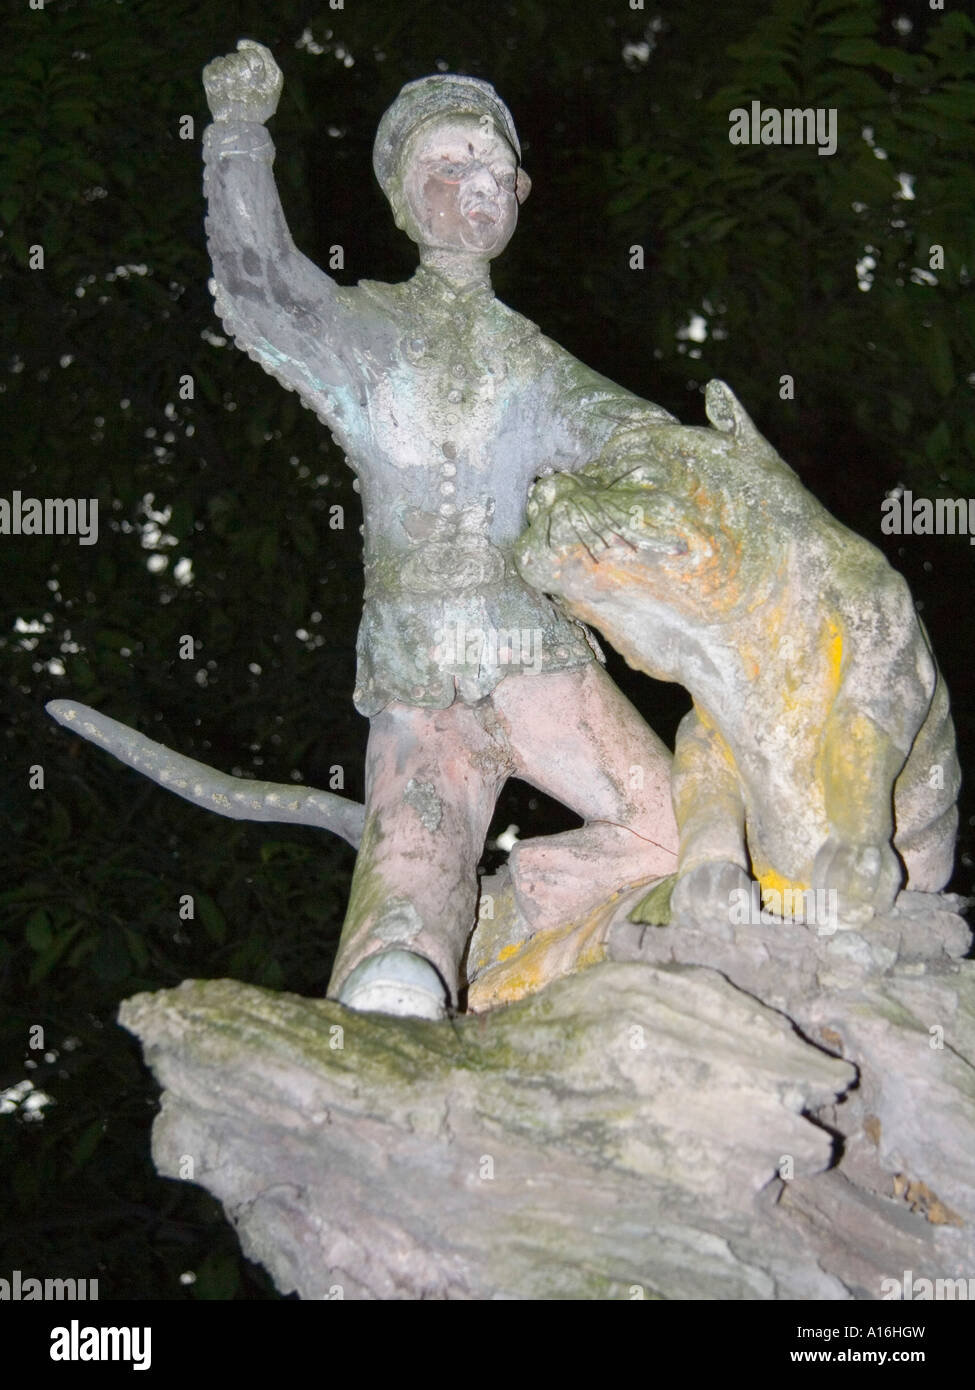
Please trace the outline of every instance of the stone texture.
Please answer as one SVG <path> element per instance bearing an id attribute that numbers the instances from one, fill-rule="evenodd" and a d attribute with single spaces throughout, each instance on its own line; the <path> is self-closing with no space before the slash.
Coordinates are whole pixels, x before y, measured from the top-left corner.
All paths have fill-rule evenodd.
<path id="1" fill-rule="evenodd" d="M 279 995 L 230 981 L 195 982 L 125 1002 L 119 1018 L 142 1042 L 165 1096 L 153 1132 L 153 1155 L 161 1174 L 193 1177 L 222 1201 L 248 1255 L 268 1267 L 280 1290 L 311 1298 L 626 1298 L 791 1299 L 878 1298 L 882 1278 L 966 1276 L 975 1270 L 975 965 L 961 959 L 970 938 L 950 899 L 907 894 L 888 920 L 826 938 L 804 927 L 738 927 L 734 942 L 681 929 L 634 926 L 624 916 L 639 888 L 606 913 L 603 958 L 511 1004 L 441 1024 L 352 1013 L 333 1002 Z M 944 1029 L 943 1048 L 929 1046 L 931 1027 Z"/>

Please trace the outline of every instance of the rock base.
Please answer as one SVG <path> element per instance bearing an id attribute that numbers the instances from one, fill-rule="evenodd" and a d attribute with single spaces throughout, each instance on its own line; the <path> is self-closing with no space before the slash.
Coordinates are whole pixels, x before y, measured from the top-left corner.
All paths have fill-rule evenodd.
<path id="1" fill-rule="evenodd" d="M 279 1290 L 306 1298 L 876 1299 L 912 1270 L 914 1279 L 975 1277 L 975 962 L 964 960 L 971 939 L 953 898 L 904 894 L 891 918 L 826 938 L 802 927 L 742 926 L 722 935 L 631 925 L 623 897 L 559 959 L 572 972 L 508 1004 L 439 1024 L 354 1013 L 335 1003 L 273 993 L 231 981 L 197 981 L 123 1003 L 119 1019 L 138 1038 L 164 1091 L 152 1151 L 160 1174 L 199 1182 L 222 1202 L 248 1256 L 268 1268 Z"/>

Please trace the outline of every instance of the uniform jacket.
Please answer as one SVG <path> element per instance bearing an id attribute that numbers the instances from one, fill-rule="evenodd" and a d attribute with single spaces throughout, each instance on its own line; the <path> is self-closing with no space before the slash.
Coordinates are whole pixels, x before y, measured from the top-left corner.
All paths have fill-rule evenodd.
<path id="1" fill-rule="evenodd" d="M 315 411 L 330 430 L 357 476 L 363 506 L 365 597 L 357 648 L 356 708 L 368 717 L 394 699 L 429 708 L 484 698 L 510 670 L 555 670 L 588 662 L 599 649 L 588 630 L 522 581 L 510 560 L 510 548 L 523 530 L 526 496 L 534 477 L 556 470 L 571 471 L 593 460 L 619 425 L 639 419 L 670 423 L 672 417 L 584 366 L 495 296 L 488 285 L 457 293 L 437 272 L 421 266 L 410 280 L 396 285 L 363 280 L 355 287 L 341 287 L 296 249 L 286 224 L 272 174 L 274 148 L 266 129 L 255 122 L 227 121 L 209 125 L 204 135 L 208 246 L 212 257 L 216 311 L 238 346 Z"/>

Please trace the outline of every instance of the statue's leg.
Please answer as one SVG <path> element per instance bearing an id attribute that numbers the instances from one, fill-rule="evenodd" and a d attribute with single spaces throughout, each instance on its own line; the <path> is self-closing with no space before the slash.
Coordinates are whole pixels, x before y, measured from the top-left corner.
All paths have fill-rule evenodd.
<path id="1" fill-rule="evenodd" d="M 680 830 L 679 876 L 671 896 L 671 918 L 707 930 L 731 927 L 731 911 L 736 902 L 747 901 L 750 890 L 750 863 L 745 840 L 745 809 L 740 779 L 731 751 L 717 730 L 703 722 L 695 708 L 683 718 L 677 733 L 673 777 L 673 800 Z M 745 900 L 732 895 L 744 891 Z"/>
<path id="2" fill-rule="evenodd" d="M 413 952 L 433 964 L 447 987 L 452 1005 L 456 1003 L 459 964 L 475 920 L 478 889 L 476 871 L 498 793 L 511 768 L 503 743 L 492 737 L 473 716 L 470 707 L 459 702 L 444 710 L 421 709 L 393 702 L 371 720 L 366 763 L 366 822 L 354 872 L 346 917 L 328 992 L 336 998 L 351 970 L 376 953 L 389 950 Z"/>
<path id="3" fill-rule="evenodd" d="M 518 842 L 508 859 L 519 910 L 536 932 L 578 918 L 620 888 L 671 874 L 677 863 L 678 834 L 671 801 L 671 754 L 596 661 L 586 666 L 540 675 L 520 673 L 506 677 L 494 691 L 493 704 L 505 723 L 515 763 L 514 773 L 583 816 L 587 824 L 575 831 Z"/>
<path id="4" fill-rule="evenodd" d="M 939 675 L 937 686 L 924 724 L 918 734 L 909 757 L 895 784 L 894 800 L 895 830 L 894 844 L 907 869 L 907 888 L 923 892 L 937 892 L 944 888 L 953 874 L 958 821 L 957 799 L 961 781 L 953 724 L 944 679 Z"/>

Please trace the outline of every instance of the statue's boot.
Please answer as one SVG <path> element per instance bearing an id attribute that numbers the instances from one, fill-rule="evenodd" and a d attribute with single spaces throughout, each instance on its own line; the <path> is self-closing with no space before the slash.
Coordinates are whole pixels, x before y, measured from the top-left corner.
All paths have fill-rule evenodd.
<path id="1" fill-rule="evenodd" d="M 338 996 L 339 1002 L 358 1011 L 384 1013 L 402 1017 L 419 1017 L 438 1021 L 446 1018 L 449 994 L 436 969 L 423 957 L 408 951 L 392 949 L 374 954 L 363 961 L 346 977 Z"/>
<path id="2" fill-rule="evenodd" d="M 479 724 L 470 707 L 459 702 L 443 710 L 416 708 L 393 702 L 371 719 L 366 764 L 366 820 L 356 862 L 347 912 L 328 994 L 353 1008 L 442 1018 L 446 1007 L 458 1004 L 461 961 L 477 915 L 477 868 L 499 789 L 510 769 L 506 750 Z"/>

